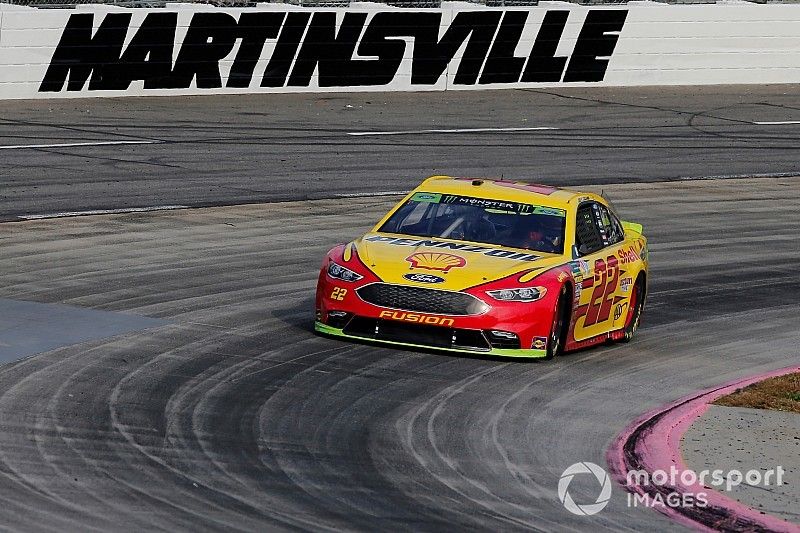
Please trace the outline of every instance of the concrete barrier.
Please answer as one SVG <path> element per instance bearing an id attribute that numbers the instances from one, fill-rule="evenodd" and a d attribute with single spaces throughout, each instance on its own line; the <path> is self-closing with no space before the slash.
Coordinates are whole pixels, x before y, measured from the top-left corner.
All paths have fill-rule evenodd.
<path id="1" fill-rule="evenodd" d="M 800 83 L 800 4 L 774 4 L 666 5 L 643 1 L 609 6 L 583 6 L 559 2 L 542 2 L 534 8 L 486 8 L 464 3 L 447 3 L 438 9 L 401 9 L 379 4 L 353 4 L 347 9 L 311 9 L 282 4 L 261 4 L 254 8 L 217 8 L 202 4 L 169 4 L 164 8 L 136 9 L 107 6 L 81 6 L 75 9 L 40 9 L 0 4 L 0 99 L 278 92 L 459 90 L 528 87 Z"/>

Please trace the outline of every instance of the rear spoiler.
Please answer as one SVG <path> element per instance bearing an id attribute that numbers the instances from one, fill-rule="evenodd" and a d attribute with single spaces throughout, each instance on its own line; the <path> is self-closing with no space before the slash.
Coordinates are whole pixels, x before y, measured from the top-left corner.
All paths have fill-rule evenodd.
<path id="1" fill-rule="evenodd" d="M 642 224 L 631 222 L 625 221 L 621 221 L 623 228 L 627 231 L 631 231 L 641 235 L 643 231 L 643 227 Z"/>
<path id="2" fill-rule="evenodd" d="M 642 224 L 621 220 L 621 224 L 626 232 L 629 231 L 642 235 L 643 229 Z M 607 201 L 611 211 L 618 215 L 610 199 L 606 195 L 604 190 L 601 190 L 601 196 Z"/>

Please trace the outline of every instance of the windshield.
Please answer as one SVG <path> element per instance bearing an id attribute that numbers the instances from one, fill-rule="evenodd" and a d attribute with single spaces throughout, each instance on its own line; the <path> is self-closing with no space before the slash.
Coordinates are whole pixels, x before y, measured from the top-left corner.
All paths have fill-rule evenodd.
<path id="1" fill-rule="evenodd" d="M 566 212 L 561 209 L 536 205 L 455 195 L 419 192 L 415 194 L 405 203 L 380 227 L 378 231 L 424 237 L 435 237 L 498 245 L 550 253 L 563 253 L 564 232 Z"/>

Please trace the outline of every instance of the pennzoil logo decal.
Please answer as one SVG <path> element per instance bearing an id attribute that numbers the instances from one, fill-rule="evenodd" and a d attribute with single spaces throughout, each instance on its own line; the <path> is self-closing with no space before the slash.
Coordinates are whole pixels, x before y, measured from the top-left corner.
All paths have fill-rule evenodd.
<path id="1" fill-rule="evenodd" d="M 410 273 L 403 276 L 406 280 L 423 283 L 430 283 L 432 284 L 445 282 L 446 280 L 441 277 L 433 275 L 418 273 Z"/>
<path id="2" fill-rule="evenodd" d="M 466 260 L 462 257 L 452 254 L 437 252 L 417 252 L 405 258 L 410 264 L 412 269 L 417 268 L 428 270 L 447 272 L 452 268 L 459 268 L 466 265 Z"/>
<path id="3" fill-rule="evenodd" d="M 535 261 L 541 257 L 535 254 L 525 253 L 485 246 L 465 243 L 450 242 L 433 239 L 400 238 L 373 234 L 363 238 L 369 242 L 377 242 L 389 244 L 394 246 L 425 247 L 436 248 L 466 252 L 480 253 L 490 257 L 502 258 L 523 261 Z"/>

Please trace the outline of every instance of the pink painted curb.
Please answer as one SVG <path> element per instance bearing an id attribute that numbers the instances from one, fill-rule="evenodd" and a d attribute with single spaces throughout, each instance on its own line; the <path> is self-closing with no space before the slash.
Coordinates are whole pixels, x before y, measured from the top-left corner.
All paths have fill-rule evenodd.
<path id="1" fill-rule="evenodd" d="M 688 469 L 680 452 L 681 439 L 691 424 L 707 410 L 709 404 L 719 398 L 746 386 L 768 378 L 800 371 L 800 366 L 793 366 L 732 382 L 688 396 L 642 415 L 619 434 L 607 451 L 606 457 L 612 477 L 629 492 L 654 497 L 659 494 L 663 497 L 670 493 L 689 494 L 706 493 L 708 504 L 704 507 L 671 507 L 664 505 L 654 506 L 656 510 L 685 525 L 705 531 L 770 531 L 800 533 L 800 526 L 761 512 L 698 483 L 688 485 L 681 482 L 678 475 L 675 486 L 643 486 L 627 483 L 627 472 L 634 470 L 644 470 L 651 473 L 657 470 L 670 471 L 671 466 L 682 472 Z"/>

